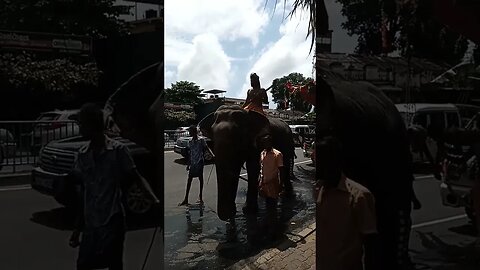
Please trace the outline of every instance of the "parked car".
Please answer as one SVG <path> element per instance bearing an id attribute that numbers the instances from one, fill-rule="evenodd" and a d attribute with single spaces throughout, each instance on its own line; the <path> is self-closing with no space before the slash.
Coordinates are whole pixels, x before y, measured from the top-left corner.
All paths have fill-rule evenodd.
<path id="1" fill-rule="evenodd" d="M 315 131 L 315 126 L 313 125 L 289 125 L 289 126 L 292 131 L 295 145 L 298 146 L 302 146 L 303 144 L 303 138 L 305 134 L 310 134 Z"/>
<path id="2" fill-rule="evenodd" d="M 472 145 L 460 145 L 446 144 L 446 156 L 443 162 L 442 182 L 440 188 L 443 205 L 456 208 L 463 207 L 467 215 L 472 220 L 470 221 L 475 222 L 473 207 L 472 205 L 471 192 L 475 175 L 476 167 L 479 161 L 473 153 Z M 480 116 L 480 115 L 475 115 L 470 121 L 465 128 L 466 132 L 475 129 L 477 120 Z"/>
<path id="3" fill-rule="evenodd" d="M 191 139 L 192 141 L 192 137 L 188 136 L 184 137 L 182 137 L 178 138 L 175 144 L 174 148 L 174 152 L 180 154 L 182 157 L 187 158 L 188 156 L 188 144 Z M 209 147 L 213 150 L 213 141 L 210 139 L 199 134 L 199 138 L 201 138 L 205 139 L 206 142 Z M 206 160 L 209 161 L 211 160 Z"/>
<path id="4" fill-rule="evenodd" d="M 458 108 L 462 121 L 462 125 L 465 126 L 466 126 L 469 122 L 476 114 L 480 112 L 480 107 L 478 106 L 466 104 L 456 104 L 454 105 Z"/>
<path id="5" fill-rule="evenodd" d="M 79 110 L 65 110 L 61 111 L 57 110 L 56 111 L 44 112 L 38 117 L 37 121 L 47 122 L 49 123 L 40 123 L 35 125 L 32 134 L 32 141 L 31 145 L 33 153 L 38 153 L 42 146 L 46 145 L 50 141 L 62 139 L 80 135 L 79 134 L 79 127 L 77 123 L 72 121 L 78 121 L 78 114 Z"/>
<path id="6" fill-rule="evenodd" d="M 188 131 L 189 127 L 180 127 L 176 129 L 173 136 L 175 141 L 182 137 L 184 137 L 188 136 Z"/>
<path id="7" fill-rule="evenodd" d="M 160 103 L 161 94 L 158 90 L 161 86 L 161 77 L 163 65 L 160 61 L 143 69 L 132 76 L 124 83 L 108 98 L 104 108 L 106 128 L 105 132 L 109 137 L 122 143 L 129 149 L 138 170 L 150 184 L 158 198 L 163 198 L 163 177 L 157 177 L 163 174 L 163 166 L 157 166 L 163 163 L 164 158 L 163 154 L 157 156 L 157 144 L 151 138 L 158 129 L 160 111 L 164 105 Z M 38 159 L 38 163 L 32 171 L 32 188 L 38 191 L 53 197 L 61 204 L 76 207 L 75 201 L 76 190 L 70 175 L 76 154 L 80 148 L 89 142 L 82 137 L 76 136 L 49 142 L 41 149 Z M 163 219 L 162 215 L 154 215 L 153 211 L 162 213 L 163 209 L 156 207 L 153 202 L 134 181 L 130 186 L 124 188 L 124 202 L 128 215 L 134 214 L 151 213 L 151 217 L 155 219 Z M 145 112 L 149 112 L 154 121 L 145 121 Z"/>
<path id="8" fill-rule="evenodd" d="M 432 134 L 430 132 L 430 128 L 432 125 L 437 125 L 441 130 L 454 126 L 459 127 L 463 127 L 462 120 L 459 110 L 455 104 L 437 104 L 418 103 L 414 104 L 397 104 L 396 106 L 404 120 L 407 128 L 417 125 L 427 129 L 427 137 L 426 142 L 429 150 L 433 157 L 435 157 L 437 153 L 437 142 L 432 138 Z M 422 156 L 418 153 L 412 153 L 414 162 L 423 161 Z M 409 105 L 412 106 L 413 110 L 409 110 Z"/>
<path id="9" fill-rule="evenodd" d="M 80 136 L 73 137 L 50 142 L 44 147 L 40 151 L 38 162 L 32 172 L 32 180 L 31 185 L 33 189 L 41 193 L 54 197 L 57 202 L 63 205 L 71 207 L 76 205 L 73 194 L 74 188 L 70 179 L 70 173 L 77 153 L 80 148 L 88 143 Z M 155 167 L 152 163 L 155 159 L 152 157 L 152 153 L 145 148 L 140 146 L 129 140 L 119 137 L 113 137 L 111 138 L 124 144 L 129 150 L 141 174 L 149 181 L 153 178 L 153 171 Z M 143 196 L 138 195 L 141 190 L 135 184 L 128 188 L 125 204 L 128 211 L 134 214 L 142 214 L 150 211 L 153 206 L 153 202 Z"/>

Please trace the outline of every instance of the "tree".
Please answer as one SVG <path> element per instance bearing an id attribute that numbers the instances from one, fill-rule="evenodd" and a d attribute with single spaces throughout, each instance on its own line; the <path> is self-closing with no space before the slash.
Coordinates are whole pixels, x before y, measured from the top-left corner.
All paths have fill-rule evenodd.
<path id="1" fill-rule="evenodd" d="M 193 82 L 183 81 L 177 81 L 179 82 L 172 83 L 170 88 L 165 89 L 165 101 L 167 102 L 185 104 L 189 104 L 194 105 L 202 103 L 201 95 L 202 89 L 197 85 Z"/>
<path id="2" fill-rule="evenodd" d="M 98 86 L 98 80 L 100 75 L 100 71 L 96 67 L 95 63 L 88 63 L 78 64 L 66 59 L 52 59 L 50 60 L 38 59 L 35 55 L 26 53 L 16 54 L 10 54 L 0 54 L 0 80 L 8 84 L 12 88 L 30 88 L 37 91 L 58 92 L 66 93 L 74 87 L 78 85 L 83 85 Z"/>
<path id="3" fill-rule="evenodd" d="M 459 34 L 452 31 L 432 18 L 430 5 L 425 1 L 413 1 L 419 3 L 411 4 L 397 4 L 397 0 L 376 0 L 368 1 L 338 0 L 342 5 L 342 15 L 348 19 L 341 26 L 348 31 L 348 35 L 358 35 L 358 45 L 355 52 L 362 54 L 377 55 L 383 53 L 382 40 L 382 25 L 386 28 L 386 36 L 385 37 L 392 46 L 388 51 L 399 49 L 403 56 L 413 56 L 436 60 L 441 59 L 451 64 L 456 64 L 463 55 L 467 47 L 467 40 Z"/>
<path id="4" fill-rule="evenodd" d="M 181 126 L 188 126 L 194 123 L 195 119 L 195 113 L 191 112 L 192 111 L 166 109 L 164 115 L 165 115 L 165 119 L 164 128 L 167 129 L 175 129 Z"/>
<path id="5" fill-rule="evenodd" d="M 43 32 L 65 34 L 86 35 L 94 37 L 102 37 L 123 34 L 128 32 L 128 25 L 123 21 L 118 19 L 118 15 L 131 13 L 128 6 L 114 5 L 116 0 L 50 0 L 0 0 L 0 29 L 5 29 L 21 31 Z"/>
<path id="6" fill-rule="evenodd" d="M 277 109 L 285 109 L 285 99 L 288 98 L 290 105 L 290 107 L 294 110 L 305 112 L 309 112 L 311 110 L 312 106 L 304 101 L 299 95 L 290 96 L 289 92 L 286 87 L 287 81 L 294 85 L 304 85 L 314 80 L 311 78 L 305 78 L 302 74 L 298 73 L 290 73 L 290 74 L 281 78 L 277 78 L 273 80 L 271 92 L 272 92 L 273 101 L 277 104 Z"/>
<path id="7" fill-rule="evenodd" d="M 399 31 L 399 38 L 396 43 L 404 56 L 409 54 L 413 56 L 436 60 L 440 59 L 452 65 L 458 64 L 468 47 L 468 42 L 466 38 L 442 24 L 433 18 L 432 9 L 428 1 L 418 1 L 417 5 L 413 6 L 405 6 L 399 17 L 399 21 L 403 26 Z M 408 49 L 412 50 L 409 53 Z"/>

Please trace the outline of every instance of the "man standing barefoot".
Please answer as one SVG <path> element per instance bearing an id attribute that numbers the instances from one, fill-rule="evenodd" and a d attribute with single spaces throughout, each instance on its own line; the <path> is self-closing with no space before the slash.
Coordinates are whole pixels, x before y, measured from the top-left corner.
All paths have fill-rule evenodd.
<path id="1" fill-rule="evenodd" d="M 155 203 L 160 204 L 158 199 L 145 179 L 139 174 L 127 148 L 120 143 L 111 139 L 104 135 L 104 117 L 101 108 L 94 104 L 85 104 L 79 114 L 80 131 L 82 136 L 90 142 L 80 149 L 74 166 L 73 173 L 74 178 L 81 186 L 81 196 L 80 210 L 78 214 L 76 228 L 70 239 L 70 246 L 75 247 L 80 246 L 77 266 L 77 270 L 86 270 L 104 268 L 112 270 L 123 270 L 123 249 L 126 229 L 125 220 L 125 211 L 122 203 L 123 197 L 123 188 L 129 185 L 128 180 L 133 179 Z M 82 235 L 81 242 L 78 241 L 81 233 Z"/>
<path id="2" fill-rule="evenodd" d="M 189 193 L 191 185 L 193 178 L 198 177 L 200 182 L 200 188 L 199 199 L 197 203 L 203 204 L 203 183 L 204 185 L 203 173 L 205 162 L 204 156 L 207 151 L 213 158 L 214 156 L 211 150 L 206 143 L 205 138 L 198 138 L 198 130 L 196 126 L 193 125 L 189 127 L 189 133 L 192 138 L 189 142 L 188 153 L 188 162 L 187 169 L 189 172 L 187 183 L 186 192 L 184 199 L 178 206 L 188 205 L 188 201 Z"/>

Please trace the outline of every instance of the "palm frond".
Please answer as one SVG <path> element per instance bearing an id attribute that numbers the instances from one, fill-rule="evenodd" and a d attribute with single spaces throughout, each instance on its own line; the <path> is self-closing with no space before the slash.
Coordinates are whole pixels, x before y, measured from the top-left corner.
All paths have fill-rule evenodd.
<path id="1" fill-rule="evenodd" d="M 319 0 L 294 0 L 293 5 L 292 3 L 292 8 L 288 15 L 285 17 L 285 13 L 287 6 L 287 0 L 284 0 L 284 18 L 290 18 L 296 13 L 301 11 L 308 10 L 309 14 L 309 19 L 308 30 L 306 38 L 311 37 L 311 41 L 310 52 L 311 53 L 314 47 L 316 35 L 315 34 L 316 11 L 316 2 Z M 276 8 L 279 0 L 275 0 L 274 12 Z M 266 4 L 269 2 L 266 0 Z"/>

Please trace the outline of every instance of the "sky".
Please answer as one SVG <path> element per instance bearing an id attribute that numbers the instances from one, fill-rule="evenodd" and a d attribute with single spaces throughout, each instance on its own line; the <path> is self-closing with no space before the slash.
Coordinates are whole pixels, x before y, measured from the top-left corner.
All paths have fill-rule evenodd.
<path id="1" fill-rule="evenodd" d="M 169 87 L 172 83 L 182 80 L 193 81 L 204 90 L 215 89 L 227 90 L 226 97 L 245 98 L 249 86 L 249 74 L 255 71 L 260 77 L 263 88 L 269 87 L 274 79 L 285 76 L 292 72 L 298 72 L 307 77 L 312 77 L 313 59 L 309 51 L 311 40 L 306 38 L 308 23 L 308 14 L 304 12 L 298 13 L 294 17 L 285 19 L 283 1 L 279 1 L 274 12 L 274 0 L 255 0 L 175 0 L 165 0 L 165 87 Z M 355 38 L 350 37 L 339 27 L 343 20 L 340 14 L 340 6 L 333 0 L 326 0 L 331 29 L 334 31 L 333 52 L 353 52 L 356 45 Z M 288 0 L 286 5 L 288 14 L 292 1 Z"/>

